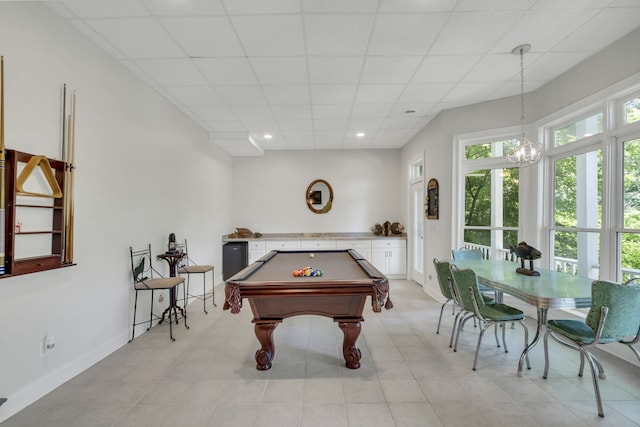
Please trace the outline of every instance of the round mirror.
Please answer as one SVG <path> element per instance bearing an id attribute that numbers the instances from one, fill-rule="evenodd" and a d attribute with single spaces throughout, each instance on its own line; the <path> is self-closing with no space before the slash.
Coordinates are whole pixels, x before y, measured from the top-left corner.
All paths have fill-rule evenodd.
<path id="1" fill-rule="evenodd" d="M 308 208 L 313 212 L 318 214 L 327 212 L 332 208 L 333 192 L 331 185 L 327 181 L 320 179 L 315 180 L 307 187 L 306 198 Z"/>

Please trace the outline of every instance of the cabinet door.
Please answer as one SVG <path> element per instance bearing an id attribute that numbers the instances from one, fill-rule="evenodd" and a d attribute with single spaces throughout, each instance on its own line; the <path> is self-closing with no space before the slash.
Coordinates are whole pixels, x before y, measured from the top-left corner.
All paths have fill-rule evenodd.
<path id="1" fill-rule="evenodd" d="M 387 263 L 388 249 L 384 248 L 373 248 L 371 251 L 371 262 L 381 273 L 386 274 L 388 273 Z"/>
<path id="2" fill-rule="evenodd" d="M 394 248 L 388 249 L 387 260 L 387 270 L 386 274 L 393 275 L 406 275 L 406 248 L 402 247 L 403 248 Z"/>

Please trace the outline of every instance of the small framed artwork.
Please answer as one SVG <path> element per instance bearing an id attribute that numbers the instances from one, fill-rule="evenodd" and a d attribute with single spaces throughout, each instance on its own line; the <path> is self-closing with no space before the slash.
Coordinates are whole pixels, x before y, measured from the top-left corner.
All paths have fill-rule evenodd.
<path id="1" fill-rule="evenodd" d="M 315 190 L 309 192 L 309 199 L 313 205 L 317 205 L 322 204 L 322 192 L 320 191 Z"/>
<path id="2" fill-rule="evenodd" d="M 428 181 L 426 194 L 425 201 L 425 215 L 427 219 L 439 219 L 439 185 L 436 179 L 433 178 Z"/>

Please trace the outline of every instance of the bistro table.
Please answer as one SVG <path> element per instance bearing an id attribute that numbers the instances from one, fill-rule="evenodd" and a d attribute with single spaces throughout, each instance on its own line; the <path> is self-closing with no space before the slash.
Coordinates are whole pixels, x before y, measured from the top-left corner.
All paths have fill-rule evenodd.
<path id="1" fill-rule="evenodd" d="M 157 255 L 157 259 L 163 260 L 168 263 L 170 270 L 170 277 L 177 277 L 177 267 L 180 260 L 186 256 L 186 254 L 182 252 L 169 252 Z M 177 325 L 178 319 L 177 311 L 180 311 L 185 323 L 185 327 L 189 329 L 186 318 L 186 314 L 183 308 L 177 305 L 177 287 L 173 287 L 170 292 L 170 304 L 164 311 L 159 322 L 161 324 L 164 320 L 165 316 L 169 310 L 173 310 Z"/>
<path id="2" fill-rule="evenodd" d="M 536 333 L 532 341 L 524 349 L 519 360 L 517 375 L 522 377 L 523 362 L 528 353 L 537 343 L 541 336 L 542 325 L 546 325 L 549 308 L 562 309 L 587 308 L 591 306 L 591 286 L 594 279 L 540 268 L 535 268 L 541 276 L 530 276 L 519 274 L 515 271 L 519 264 L 511 262 L 498 260 L 456 260 L 451 263 L 461 269 L 466 268 L 474 270 L 478 278 L 479 283 L 490 287 L 501 293 L 506 293 L 536 307 L 537 311 L 537 324 Z"/>

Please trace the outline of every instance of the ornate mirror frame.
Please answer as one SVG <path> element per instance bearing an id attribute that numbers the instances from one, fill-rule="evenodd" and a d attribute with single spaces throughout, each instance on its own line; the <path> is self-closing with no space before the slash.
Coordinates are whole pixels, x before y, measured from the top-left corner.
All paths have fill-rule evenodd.
<path id="1" fill-rule="evenodd" d="M 322 179 L 315 179 L 308 187 L 306 193 L 306 202 L 309 209 L 316 214 L 320 214 L 328 212 L 332 208 L 333 194 L 333 190 L 330 184 L 326 181 Z M 325 193 L 328 193 L 328 199 Z"/>
<path id="2" fill-rule="evenodd" d="M 427 194 L 425 200 L 425 215 L 427 219 L 439 219 L 439 185 L 436 179 L 433 178 L 428 181 L 427 188 Z"/>

